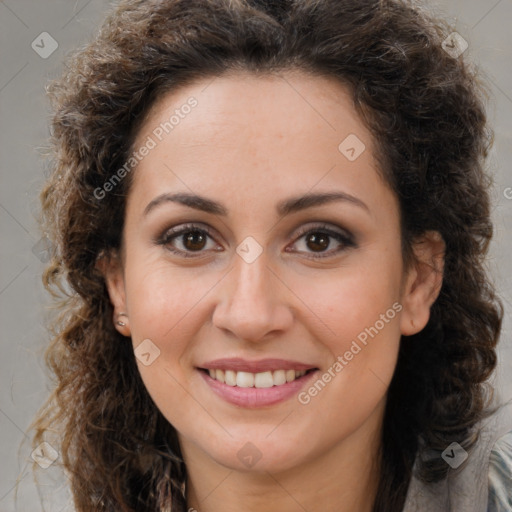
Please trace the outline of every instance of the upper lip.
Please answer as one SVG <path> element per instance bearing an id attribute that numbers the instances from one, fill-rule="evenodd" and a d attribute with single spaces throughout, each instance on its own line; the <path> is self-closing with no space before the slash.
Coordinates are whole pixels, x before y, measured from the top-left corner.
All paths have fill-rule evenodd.
<path id="1" fill-rule="evenodd" d="M 299 370 L 297 371 L 315 369 L 314 365 L 302 363 L 296 361 L 272 358 L 274 359 L 264 359 L 256 361 L 252 361 L 239 358 L 222 358 L 207 362 L 201 365 L 200 368 L 207 369 L 215 369 L 237 371 L 235 372 L 242 371 L 252 373 L 258 373 L 267 371 L 284 370 Z"/>

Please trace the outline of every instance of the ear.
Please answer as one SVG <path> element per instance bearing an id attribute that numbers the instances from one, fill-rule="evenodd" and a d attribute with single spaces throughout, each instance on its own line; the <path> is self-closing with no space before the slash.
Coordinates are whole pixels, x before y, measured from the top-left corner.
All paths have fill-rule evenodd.
<path id="1" fill-rule="evenodd" d="M 437 298 L 442 287 L 445 253 L 445 244 L 441 235 L 436 231 L 427 231 L 413 243 L 414 261 L 406 276 L 402 297 L 403 310 L 400 321 L 401 333 L 407 336 L 418 333 L 427 325 L 430 315 L 430 308 Z"/>
<path id="2" fill-rule="evenodd" d="M 123 266 L 120 255 L 117 251 L 111 251 L 100 254 L 96 262 L 96 268 L 100 271 L 104 278 L 111 302 L 114 308 L 114 313 L 113 322 L 116 329 L 125 336 L 130 336 L 131 332 L 129 324 L 129 318 L 126 303 L 126 299 L 124 275 Z"/>

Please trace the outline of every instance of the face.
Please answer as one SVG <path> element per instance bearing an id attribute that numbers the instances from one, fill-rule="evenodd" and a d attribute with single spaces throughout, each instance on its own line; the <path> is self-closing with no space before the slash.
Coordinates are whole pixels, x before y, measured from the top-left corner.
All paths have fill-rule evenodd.
<path id="1" fill-rule="evenodd" d="M 401 334 L 414 334 L 425 326 L 439 283 L 418 268 L 405 269 L 402 261 L 398 203 L 394 194 L 379 175 L 372 137 L 355 112 L 348 91 L 335 80 L 290 73 L 280 76 L 265 77 L 239 74 L 201 81 L 161 97 L 149 113 L 133 147 L 140 155 L 127 201 L 121 258 L 112 261 L 105 272 L 110 296 L 117 312 L 126 312 L 120 332 L 131 337 L 142 379 L 157 407 L 176 430 L 185 453 L 193 453 L 231 468 L 250 472 L 252 459 L 258 459 L 257 469 L 277 471 L 297 467 L 343 445 L 358 432 L 376 432 L 380 428 L 388 386 L 395 367 Z"/>

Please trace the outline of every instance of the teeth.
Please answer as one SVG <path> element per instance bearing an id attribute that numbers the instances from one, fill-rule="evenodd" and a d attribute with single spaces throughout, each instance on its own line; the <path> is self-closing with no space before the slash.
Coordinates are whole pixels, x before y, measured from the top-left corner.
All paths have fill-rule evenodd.
<path id="1" fill-rule="evenodd" d="M 254 384 L 256 388 L 266 388 L 271 387 L 274 385 L 273 380 L 273 376 L 272 372 L 268 371 L 267 372 L 257 373 L 254 378 Z"/>
<path id="2" fill-rule="evenodd" d="M 238 387 L 253 387 L 254 385 L 254 374 L 246 372 L 237 372 L 236 379 L 236 383 Z"/>
<path id="3" fill-rule="evenodd" d="M 236 372 L 230 370 L 226 370 L 228 371 L 225 371 L 225 384 L 232 386 L 236 386 L 237 377 Z"/>
<path id="4" fill-rule="evenodd" d="M 237 372 L 230 370 L 223 371 L 219 369 L 213 370 L 208 370 L 210 377 L 229 386 L 267 388 L 274 386 L 278 386 L 294 380 L 301 377 L 306 374 L 306 370 L 297 371 L 293 370 L 279 370 L 256 373 L 245 372 L 241 371 Z"/>
<path id="5" fill-rule="evenodd" d="M 277 370 L 273 372 L 273 381 L 274 385 L 281 385 L 285 383 L 286 383 L 286 371 L 284 370 Z"/>
<path id="6" fill-rule="evenodd" d="M 292 382 L 291 381 L 295 380 L 296 376 L 296 375 L 294 370 L 287 370 L 285 374 L 287 383 L 288 382 Z"/>

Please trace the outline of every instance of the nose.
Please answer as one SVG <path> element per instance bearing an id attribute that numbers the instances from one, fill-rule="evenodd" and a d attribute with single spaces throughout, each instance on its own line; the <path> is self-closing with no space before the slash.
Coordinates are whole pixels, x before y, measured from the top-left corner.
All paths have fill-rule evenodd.
<path id="1" fill-rule="evenodd" d="M 248 263 L 237 255 L 234 264 L 234 268 L 229 272 L 220 291 L 220 298 L 213 315 L 212 322 L 218 328 L 230 333 L 233 338 L 249 342 L 265 341 L 272 335 L 286 331 L 293 323 L 293 313 L 287 301 L 291 293 L 276 274 L 274 270 L 269 268 L 264 253 L 251 263 Z"/>

